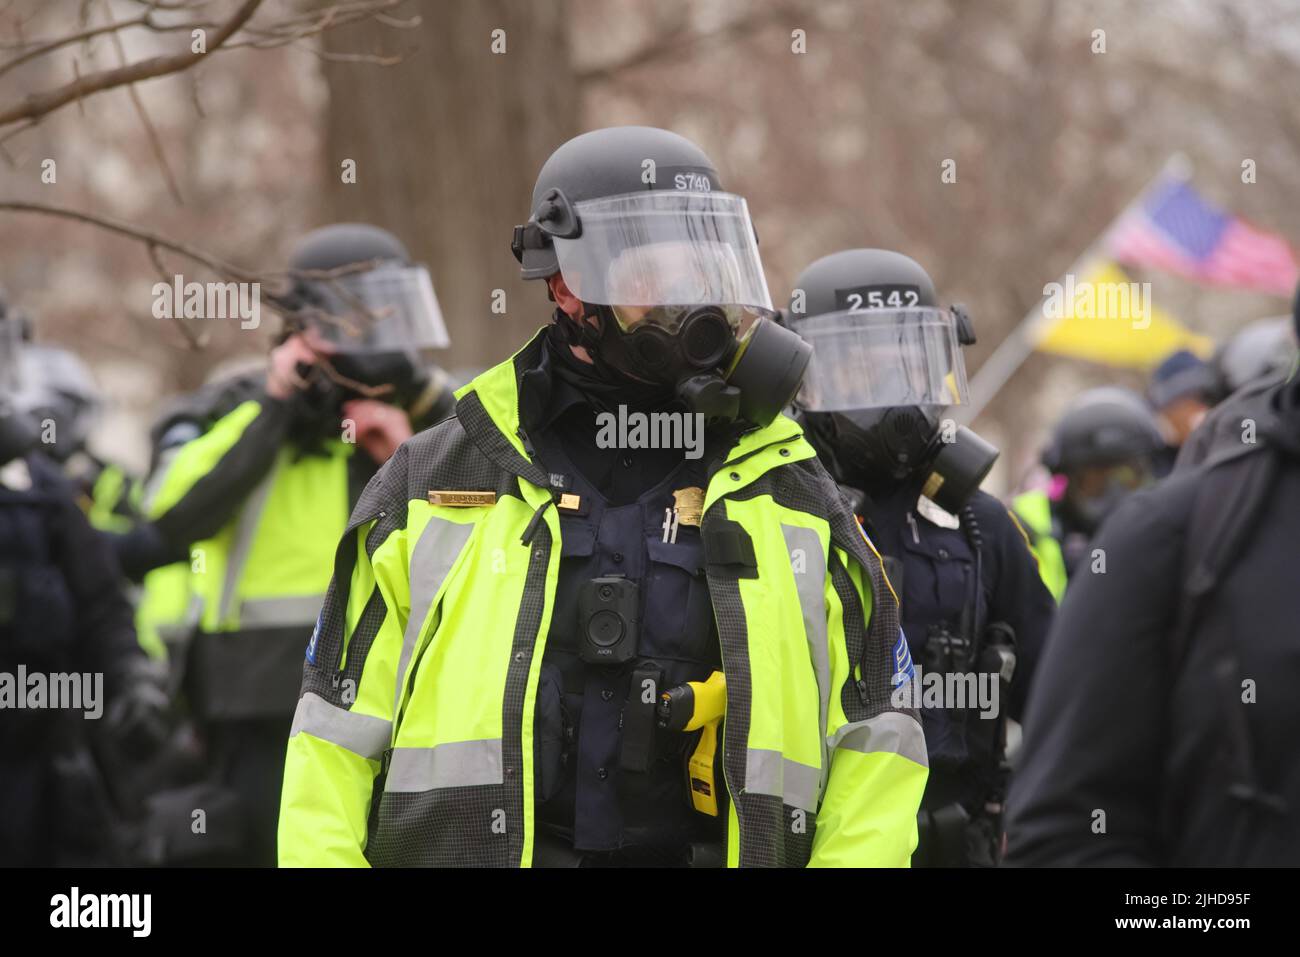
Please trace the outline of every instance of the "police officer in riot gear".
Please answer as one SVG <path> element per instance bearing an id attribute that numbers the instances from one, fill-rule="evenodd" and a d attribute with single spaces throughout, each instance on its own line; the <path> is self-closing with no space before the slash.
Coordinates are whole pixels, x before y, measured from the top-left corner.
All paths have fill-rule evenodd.
<path id="1" fill-rule="evenodd" d="M 0 865 L 124 864 L 124 848 L 115 845 L 118 818 L 111 791 L 91 753 L 93 719 L 103 718 L 108 740 L 136 755 L 148 753 L 166 733 L 166 697 L 154 682 L 145 657 L 136 645 L 129 606 L 121 590 L 119 572 L 108 544 L 87 522 L 57 464 L 43 454 L 42 427 L 16 399 L 36 384 L 23 381 L 32 364 L 21 361 L 22 337 L 14 321 L 0 313 L 0 708 Z M 55 688 L 76 689 L 71 701 L 55 694 Z"/>
<path id="2" fill-rule="evenodd" d="M 540 863 L 684 863 L 687 848 L 717 844 L 717 820 L 699 813 L 681 795 L 684 736 L 654 733 L 652 713 L 627 705 L 647 677 L 662 689 L 704 679 L 723 666 L 706 595 L 698 578 L 706 562 L 699 530 L 699 500 L 687 505 L 683 495 L 708 486 L 708 461 L 681 447 L 637 449 L 601 448 L 594 415 L 625 407 L 632 413 L 702 414 L 709 427 L 700 438 L 715 456 L 743 429 L 770 422 L 794 391 L 807 358 L 806 346 L 771 322 L 765 285 L 742 203 L 720 192 L 713 164 L 693 144 L 659 131 L 626 128 L 594 134 L 562 146 L 542 168 L 533 195 L 533 218 L 516 232 L 515 248 L 525 279 L 545 279 L 556 310 L 530 394 L 525 428 L 540 460 L 564 478 L 580 505 L 560 522 L 572 528 L 562 552 L 556 620 L 541 673 L 539 733 L 560 742 L 542 769 Z M 588 584 L 612 572 L 643 584 L 645 597 L 632 596 L 628 617 L 640 617 L 640 654 L 616 673 L 594 661 L 581 634 Z M 653 157 L 666 191 L 640 184 L 642 156 Z M 696 221 L 714 227 L 704 242 L 694 243 L 680 226 Z M 623 162 L 590 163 L 606 143 Z M 747 364 L 734 362 L 742 342 L 756 347 Z M 753 335 L 775 339 L 776 346 L 760 344 Z"/>
<path id="3" fill-rule="evenodd" d="M 27 343 L 19 355 L 24 369 L 24 389 L 18 401 L 41 427 L 48 440 L 42 444 L 47 455 L 58 463 L 77 491 L 79 499 L 93 526 L 102 532 L 115 535 L 128 533 L 140 519 L 138 512 L 139 481 L 120 465 L 107 461 L 90 449 L 88 439 L 100 416 L 102 399 L 90 369 L 74 352 L 47 343 Z"/>
<path id="4" fill-rule="evenodd" d="M 1018 720 L 1054 609 L 1025 539 L 1003 506 L 978 488 L 998 452 L 970 430 L 942 419 L 943 408 L 965 400 L 966 381 L 960 348 L 975 341 L 970 321 L 962 308 L 941 309 L 930 277 L 916 261 L 894 251 L 855 249 L 829 255 L 809 265 L 798 278 L 786 319 L 815 349 L 797 404 L 809 438 L 859 515 L 867 535 L 881 553 L 900 602 L 903 629 L 922 676 L 917 688 L 932 769 L 919 818 L 920 842 L 912 863 L 924 866 L 988 866 L 998 861 L 1001 833 L 1000 814 L 1008 777 L 1005 750 L 1006 717 Z M 973 673 L 987 700 L 956 702 L 927 697 L 930 680 Z"/>
<path id="5" fill-rule="evenodd" d="M 1031 490 L 1016 497 L 1011 505 L 1021 522 L 1029 532 L 1045 583 L 1059 602 L 1068 582 L 1081 567 L 1087 567 L 1090 541 L 1105 518 L 1130 494 L 1154 482 L 1165 442 L 1152 411 L 1138 394 L 1119 387 L 1102 387 L 1080 394 L 1055 426 L 1041 459 L 1056 483 L 1048 490 Z"/>
<path id="6" fill-rule="evenodd" d="M 294 287 L 280 302 L 294 310 L 265 372 L 228 379 L 177 407 L 158 428 L 157 461 L 144 502 L 149 521 L 120 544 L 126 567 L 134 577 L 181 559 L 190 565 L 190 640 L 178 664 L 184 669 L 181 683 L 201 733 L 216 782 L 240 796 L 242 832 L 230 830 L 207 841 L 222 863 L 273 864 L 276 811 L 295 691 L 301 679 L 301 654 L 328 583 L 334 545 L 364 485 L 405 438 L 450 410 L 451 395 L 430 355 L 449 341 L 427 269 L 413 263 L 397 237 L 370 225 L 337 224 L 312 231 L 299 242 L 289 262 Z"/>
<path id="7" fill-rule="evenodd" d="M 58 464 L 75 487 L 93 525 L 102 532 L 124 532 L 137 520 L 134 503 L 139 484 L 121 467 L 100 458 L 87 447 L 90 434 L 99 419 L 103 401 L 91 371 L 75 352 L 52 344 L 31 342 L 32 324 L 29 317 L 16 312 L 10 317 L 23 343 L 17 355 L 21 388 L 11 399 L 40 430 L 43 454 Z M 0 291 L 0 315 L 7 311 L 3 291 Z"/>
<path id="8" fill-rule="evenodd" d="M 281 811 L 280 847 L 283 864 L 514 866 L 905 864 L 911 852 L 925 758 L 915 713 L 892 705 L 887 675 L 909 666 L 882 571 L 795 423 L 779 413 L 795 392 L 808 357 L 807 345 L 775 322 L 745 201 L 723 190 L 712 160 L 694 144 L 663 129 L 621 127 L 590 132 L 559 146 L 538 174 L 529 221 L 515 229 L 512 248 L 526 278 L 545 282 L 555 319 L 512 357 L 459 389 L 455 416 L 407 442 L 366 491 L 340 547 L 332 588 L 309 647 Z M 653 422 L 681 424 L 676 440 L 645 441 Z M 861 660 L 860 682 L 837 663 Z"/>

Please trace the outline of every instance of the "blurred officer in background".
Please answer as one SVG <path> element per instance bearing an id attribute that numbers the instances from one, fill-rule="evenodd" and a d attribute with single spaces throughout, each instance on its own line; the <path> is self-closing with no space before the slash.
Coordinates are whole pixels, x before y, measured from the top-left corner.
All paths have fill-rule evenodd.
<path id="1" fill-rule="evenodd" d="M 90 369 L 74 352 L 54 345 L 31 342 L 32 324 L 29 317 L 7 307 L 4 291 L 0 289 L 0 314 L 7 311 L 22 344 L 17 353 L 21 391 L 11 399 L 39 428 L 43 454 L 58 464 L 73 486 L 93 525 L 102 532 L 119 533 L 128 531 L 136 521 L 140 486 L 122 467 L 99 458 L 88 448 L 88 440 L 101 415 L 102 398 Z"/>
<path id="2" fill-rule="evenodd" d="M 1300 338 L 1300 288 L 1298 286 L 1290 321 L 1262 320 L 1247 326 L 1226 343 L 1216 357 L 1224 398 L 1183 446 L 1177 459 L 1176 468 L 1181 470 L 1201 464 L 1220 451 L 1229 450 L 1255 441 L 1259 421 L 1267 416 L 1270 397 L 1278 385 L 1294 376 L 1300 363 L 1296 345 Z"/>
<path id="3" fill-rule="evenodd" d="M 1166 444 L 1157 464 L 1157 475 L 1162 476 L 1171 471 L 1179 450 L 1218 399 L 1218 381 L 1213 367 L 1188 350 L 1180 350 L 1171 354 L 1156 367 L 1147 388 L 1147 399 L 1155 413 Z"/>
<path id="4" fill-rule="evenodd" d="M 266 373 L 224 381 L 181 407 L 161 425 L 156 464 L 144 505 L 150 521 L 120 550 L 132 575 L 178 560 L 188 560 L 196 629 L 184 663 L 183 689 L 200 729 L 216 779 L 240 795 L 247 829 L 227 861 L 273 865 L 277 808 L 287 739 L 302 671 L 302 652 L 328 583 L 337 540 L 365 483 L 413 430 L 446 413 L 452 400 L 426 353 L 449 344 L 427 269 L 410 263 L 408 252 L 392 234 L 367 225 L 339 224 L 311 232 L 299 243 L 289 265 L 296 282 L 288 301 L 302 324 L 274 349 Z"/>
<path id="5" fill-rule="evenodd" d="M 151 529 L 144 534 L 115 540 L 122 563 L 128 574 L 139 578 L 144 567 L 136 613 L 136 626 L 141 646 L 152 656 L 183 664 L 185 652 L 200 610 L 193 592 L 190 557 L 154 568 L 160 552 L 167 552 Z M 266 357 L 241 358 L 214 369 L 201 389 L 170 399 L 150 427 L 150 461 L 147 482 L 141 483 L 141 507 L 165 479 L 169 464 L 192 437 L 203 434 L 249 396 L 256 394 L 266 379 Z M 174 685 L 182 676 L 173 669 Z"/>
<path id="6" fill-rule="evenodd" d="M 113 845 L 117 832 L 112 796 L 91 753 L 90 719 L 104 718 L 108 734 L 133 753 L 147 753 L 166 735 L 166 700 L 136 643 L 116 561 L 106 541 L 93 529 L 75 502 L 76 492 L 53 461 L 44 456 L 41 438 L 47 427 L 14 401 L 36 384 L 22 381 L 34 366 L 19 357 L 23 346 L 16 322 L 0 314 L 0 707 L 0 866 L 124 863 L 124 849 Z"/>
<path id="7" fill-rule="evenodd" d="M 912 258 L 885 250 L 855 249 L 818 259 L 799 275 L 786 321 L 813 346 L 814 355 L 797 402 L 808 439 L 859 515 L 870 540 L 882 554 L 891 584 L 899 595 L 903 627 L 913 660 L 929 675 L 980 674 L 996 696 L 991 702 L 926 706 L 920 710 L 929 754 L 930 774 L 919 818 L 919 841 L 914 866 L 992 866 L 1001 847 L 1001 812 L 1008 771 L 1005 750 L 1007 716 L 1018 721 L 1032 674 L 1055 609 L 1025 537 L 1000 501 L 977 488 L 996 460 L 998 451 L 968 429 L 939 420 L 944 408 L 966 400 L 966 379 L 961 347 L 975 342 L 970 320 L 960 308 L 941 309 L 930 277 Z"/>
<path id="8" fill-rule="evenodd" d="M 1150 409 L 1138 394 L 1118 387 L 1104 387 L 1081 393 L 1055 427 L 1041 460 L 1054 478 L 1050 491 L 1034 490 L 1019 494 L 1012 503 L 1014 513 L 1029 533 L 1043 581 L 1059 603 L 1069 581 L 1088 561 L 1090 540 L 1105 517 L 1126 497 L 1155 480 L 1158 460 L 1165 443 Z"/>
<path id="9" fill-rule="evenodd" d="M 101 414 L 102 398 L 89 369 L 76 354 L 68 350 L 45 344 L 27 344 L 22 351 L 29 414 L 51 431 L 53 441 L 44 444 L 47 454 L 57 462 L 78 491 L 81 502 L 92 524 L 102 532 L 125 533 L 138 521 L 139 485 L 121 466 L 105 461 L 90 450 L 87 441 Z"/>
<path id="10" fill-rule="evenodd" d="M 1009 861 L 1029 866 L 1295 866 L 1300 860 L 1300 762 L 1296 762 L 1295 729 L 1300 726 L 1300 593 L 1296 585 L 1296 529 L 1300 527 L 1300 376 L 1272 384 L 1253 409 L 1253 440 L 1224 443 L 1202 464 L 1181 468 L 1155 489 L 1134 494 L 1110 516 L 1094 544 L 1106 557 L 1106 574 L 1077 576 L 1063 605 L 1030 702 L 1024 749 L 1009 799 Z"/>
<path id="11" fill-rule="evenodd" d="M 1254 382 L 1289 372 L 1295 364 L 1297 356 L 1297 335 L 1293 324 L 1286 316 L 1253 321 L 1234 333 L 1217 351 L 1212 362 L 1219 378 L 1219 396 L 1225 397 Z"/>
<path id="12" fill-rule="evenodd" d="M 543 280 L 556 315 L 519 353 L 459 389 L 455 417 L 407 442 L 368 488 L 340 545 L 333 585 L 311 642 L 286 773 L 279 846 L 284 864 L 544 866 L 907 864 L 916 841 L 916 812 L 926 777 L 924 741 L 914 711 L 891 705 L 891 675 L 912 670 L 882 567 L 795 423 L 780 414 L 797 389 L 809 348 L 775 321 L 746 204 L 722 189 L 714 164 L 696 145 L 666 130 L 623 126 L 588 133 L 563 144 L 542 167 L 530 217 L 511 243 L 526 279 Z M 642 443 L 613 422 L 653 412 L 678 438 Z"/>

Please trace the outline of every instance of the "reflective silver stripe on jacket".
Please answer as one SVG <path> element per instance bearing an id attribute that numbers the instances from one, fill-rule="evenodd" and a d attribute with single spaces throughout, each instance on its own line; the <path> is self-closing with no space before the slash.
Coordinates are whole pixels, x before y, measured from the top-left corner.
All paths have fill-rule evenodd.
<path id="1" fill-rule="evenodd" d="M 473 741 L 447 743 L 430 748 L 398 748 L 393 751 L 385 786 L 385 792 L 420 792 L 443 788 L 503 784 L 502 740 L 498 738 Z"/>
<path id="2" fill-rule="evenodd" d="M 847 723 L 828 739 L 829 749 L 843 748 L 863 753 L 883 752 L 896 753 L 918 764 L 928 767 L 926 744 L 920 723 L 909 714 L 891 711 L 882 713 L 865 721 Z"/>
<path id="3" fill-rule="evenodd" d="M 473 531 L 475 526 L 473 522 L 457 523 L 435 517 L 431 517 L 413 550 L 410 565 L 410 610 L 397 667 L 394 703 L 394 717 L 400 707 L 407 667 L 413 654 L 425 620 L 438 592 Z"/>
<path id="4" fill-rule="evenodd" d="M 290 734 L 291 738 L 303 731 L 366 758 L 379 761 L 391 742 L 392 730 L 390 721 L 372 716 L 353 712 L 329 703 L 313 692 L 308 692 L 299 699 Z"/>
<path id="5" fill-rule="evenodd" d="M 227 554 L 227 560 L 220 599 L 218 605 L 218 628 L 225 624 L 231 613 L 238 589 L 238 584 L 252 548 L 258 525 L 273 483 L 279 471 L 278 463 L 271 468 L 246 499 L 240 512 L 231 546 Z"/>
<path id="6" fill-rule="evenodd" d="M 308 629 L 313 625 L 324 602 L 324 594 L 313 595 L 247 599 L 240 603 L 240 628 L 302 626 Z"/>
<path id="7" fill-rule="evenodd" d="M 821 775 L 819 769 L 785 758 L 779 751 L 748 749 L 747 756 L 745 783 L 746 792 L 780 797 L 784 804 L 812 812 L 817 810 Z"/>
<path id="8" fill-rule="evenodd" d="M 783 524 L 782 529 L 791 562 L 811 660 L 817 680 L 819 696 L 819 734 L 824 737 L 827 731 L 831 688 L 831 675 L 827 629 L 827 616 L 824 589 L 827 572 L 826 560 L 820 536 L 812 528 Z M 829 773 L 829 751 L 823 746 L 821 774 L 819 781 L 820 789 L 824 790 Z M 802 563 L 796 564 L 796 558 L 802 558 Z"/>

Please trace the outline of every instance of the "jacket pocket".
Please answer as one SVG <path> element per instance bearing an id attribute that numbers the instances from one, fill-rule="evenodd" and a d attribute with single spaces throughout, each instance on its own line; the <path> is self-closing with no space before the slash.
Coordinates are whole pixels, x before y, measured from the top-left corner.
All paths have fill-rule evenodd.
<path id="1" fill-rule="evenodd" d="M 648 560 L 644 584 L 644 605 L 641 612 L 643 638 L 640 653 L 645 656 L 714 662 L 718 656 L 713 635 L 712 607 L 704 571 L 705 559 L 704 549 L 697 535 L 680 536 L 674 544 L 651 539 L 646 543 Z"/>
<path id="2" fill-rule="evenodd" d="M 534 718 L 534 759 L 536 771 L 536 800 L 546 802 L 555 796 L 562 787 L 564 766 L 563 761 L 565 726 L 565 712 L 562 694 L 562 674 L 554 664 L 543 664 L 539 678 Z"/>

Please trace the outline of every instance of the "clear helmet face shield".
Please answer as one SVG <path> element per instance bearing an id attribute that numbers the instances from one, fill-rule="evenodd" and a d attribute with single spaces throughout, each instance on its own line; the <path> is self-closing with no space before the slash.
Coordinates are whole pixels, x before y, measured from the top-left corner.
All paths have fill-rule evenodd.
<path id="1" fill-rule="evenodd" d="M 656 190 L 578 202 L 573 207 L 580 230 L 574 238 L 553 238 L 557 261 L 567 287 L 584 303 L 609 306 L 625 333 L 648 323 L 674 335 L 689 317 L 703 307 L 720 309 L 737 338 L 742 340 L 759 316 L 774 314 L 759 257 L 754 229 L 744 199 L 727 193 Z"/>
<path id="2" fill-rule="evenodd" d="M 802 408 L 814 412 L 836 412 L 905 406 L 940 407 L 962 404 L 968 400 L 968 387 L 955 318 L 950 311 L 928 307 L 847 310 L 794 320 L 793 327 L 813 348 L 813 355 L 797 401 Z"/>
<path id="3" fill-rule="evenodd" d="M 302 312 L 310 322 L 314 340 L 327 353 L 424 353 L 447 347 L 450 341 L 428 271 L 424 266 L 381 264 L 367 270 L 310 280 L 311 300 Z"/>

